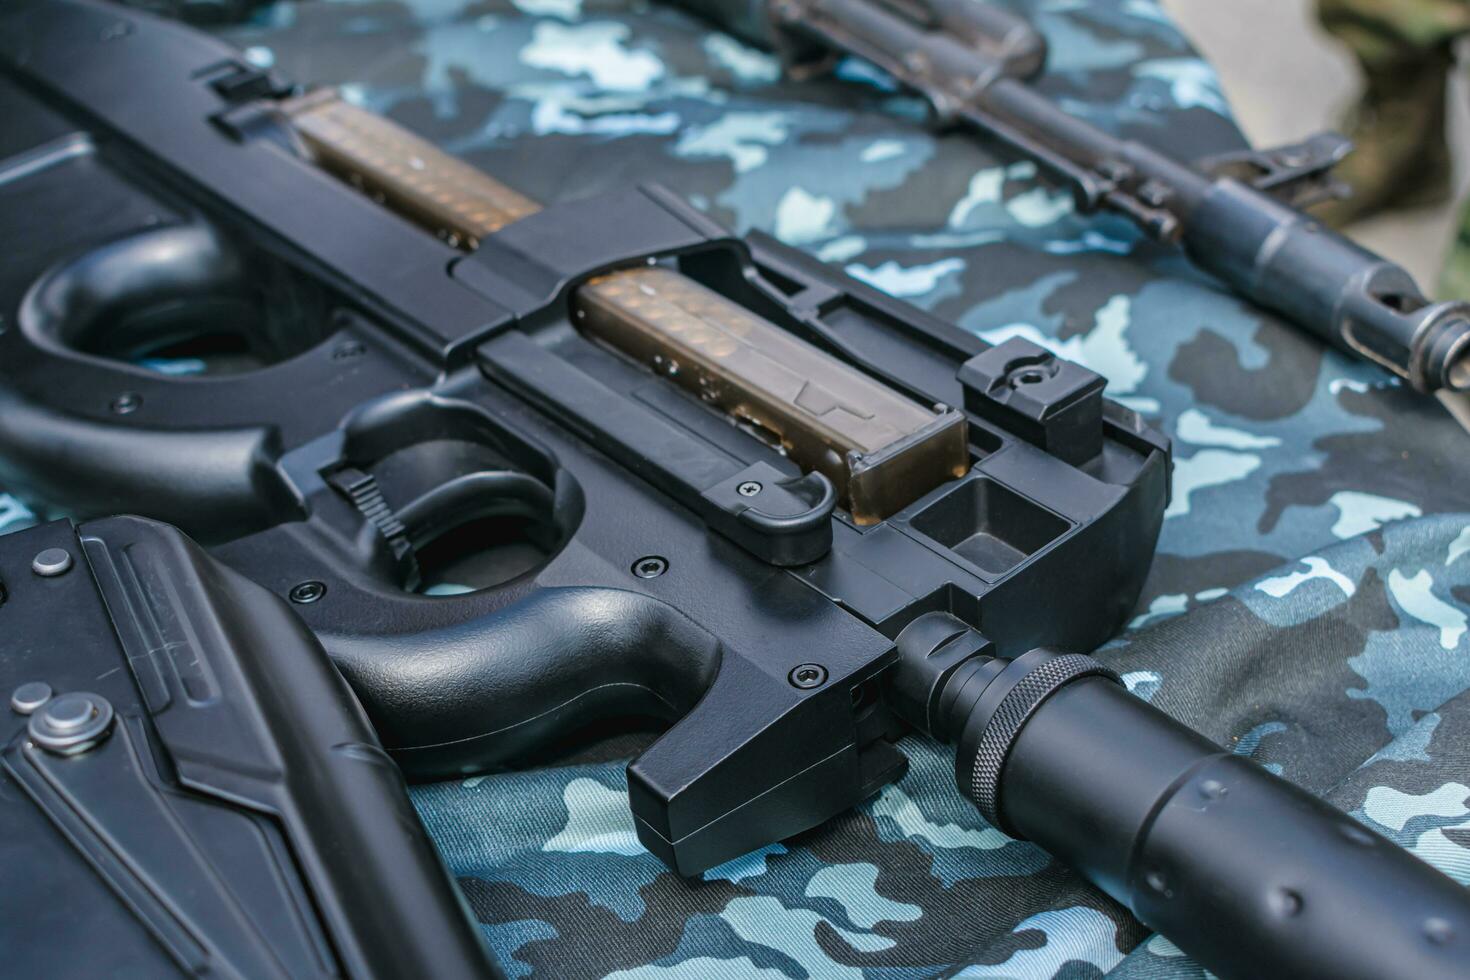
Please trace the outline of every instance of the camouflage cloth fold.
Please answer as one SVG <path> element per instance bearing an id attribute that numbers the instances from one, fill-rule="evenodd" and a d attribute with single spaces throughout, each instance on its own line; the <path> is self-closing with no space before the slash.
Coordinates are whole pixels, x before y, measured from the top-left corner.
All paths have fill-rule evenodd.
<path id="1" fill-rule="evenodd" d="M 1467 438 L 1436 405 L 1224 294 L 1114 220 L 1080 220 L 1032 168 L 959 134 L 937 138 L 921 127 L 919 106 L 858 65 L 842 67 L 853 84 L 781 82 L 774 61 L 665 8 L 614 0 L 419 1 L 276 5 L 228 37 L 298 80 L 334 84 L 541 200 L 568 199 L 638 179 L 664 182 L 737 229 L 759 227 L 993 340 L 1025 335 L 1107 375 L 1112 395 L 1158 420 L 1176 441 L 1175 493 L 1148 588 L 1129 632 L 1101 653 L 1141 696 L 1328 798 L 1465 882 L 1470 880 L 1470 516 Z M 497 957 L 512 976 L 716 980 L 720 978 L 1199 977 L 1201 968 L 1031 845 L 1004 838 L 953 792 L 950 754 L 917 737 L 903 743 L 913 771 L 854 813 L 684 883 L 637 846 L 618 760 L 425 785 L 414 792 L 422 817 L 461 883 Z M 1044 86 L 1076 113 L 1191 157 L 1241 145 L 1216 82 L 1151 0 L 1030 0 L 1015 3 L 1045 30 L 1055 54 Z"/>

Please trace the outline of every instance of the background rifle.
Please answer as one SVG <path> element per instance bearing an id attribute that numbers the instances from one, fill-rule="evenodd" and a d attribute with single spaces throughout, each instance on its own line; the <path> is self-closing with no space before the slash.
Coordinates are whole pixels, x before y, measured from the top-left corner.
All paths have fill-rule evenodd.
<path id="1" fill-rule="evenodd" d="M 779 51 L 789 62 L 808 65 L 850 54 L 871 62 L 927 98 L 941 124 L 968 126 L 997 139 L 1035 161 L 1072 189 L 1079 212 L 1109 211 L 1124 216 L 1155 240 L 1181 248 L 1194 264 L 1254 302 L 1279 313 L 1340 349 L 1384 366 L 1423 393 L 1470 390 L 1470 302 L 1431 302 L 1402 267 L 1352 242 L 1297 209 L 1345 192 L 1331 177 L 1331 168 L 1352 149 L 1338 134 L 1321 134 L 1298 145 L 1218 156 L 1187 165 L 1134 140 L 1121 139 L 1075 117 L 1027 84 L 1046 65 L 1046 41 L 1029 23 L 994 5 L 967 0 L 681 0 L 685 5 L 745 39 Z"/>

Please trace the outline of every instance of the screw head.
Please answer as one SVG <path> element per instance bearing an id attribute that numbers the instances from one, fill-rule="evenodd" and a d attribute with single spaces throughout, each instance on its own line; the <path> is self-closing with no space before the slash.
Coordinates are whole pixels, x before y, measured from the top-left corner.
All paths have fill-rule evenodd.
<path id="1" fill-rule="evenodd" d="M 640 578 L 649 579 L 658 577 L 668 570 L 668 561 L 660 556 L 645 556 L 634 562 L 631 568 L 633 574 Z"/>
<path id="2" fill-rule="evenodd" d="M 1423 931 L 1426 938 L 1432 945 L 1441 946 L 1449 944 L 1455 938 L 1455 931 L 1453 925 L 1447 920 L 1437 917 L 1431 917 L 1423 922 Z"/>
<path id="3" fill-rule="evenodd" d="M 1276 912 L 1281 918 L 1291 918 L 1301 913 L 1304 903 L 1302 897 L 1298 892 L 1288 888 L 1281 888 L 1274 891 L 1268 898 L 1268 903 L 1272 911 Z"/>
<path id="4" fill-rule="evenodd" d="M 1014 376 L 1011 383 L 1016 386 L 1038 384 L 1042 382 L 1046 379 L 1046 374 L 1042 371 L 1034 368 L 1021 371 Z"/>
<path id="5" fill-rule="evenodd" d="M 126 415 L 131 414 L 139 409 L 142 403 L 142 396 L 135 392 L 124 392 L 114 398 L 109 407 L 112 413 L 118 415 Z"/>
<path id="6" fill-rule="evenodd" d="M 31 715 L 28 725 L 28 733 L 32 741 L 46 750 L 63 755 L 71 755 L 87 751 L 98 743 L 109 731 L 114 717 L 113 708 L 107 700 L 99 695 L 85 692 L 72 692 L 52 698 Z"/>
<path id="7" fill-rule="evenodd" d="M 59 734 L 78 730 L 91 719 L 96 710 L 91 700 L 84 695 L 80 696 L 72 694 L 54 699 L 44 711 L 45 722 Z"/>
<path id="8" fill-rule="evenodd" d="M 1218 780 L 1208 779 L 1198 786 L 1201 797 L 1209 802 L 1222 799 L 1228 795 L 1228 787 Z"/>
<path id="9" fill-rule="evenodd" d="M 747 481 L 740 484 L 737 488 L 738 494 L 745 497 L 752 497 L 758 494 L 762 491 L 763 487 L 761 483 L 754 481 Z"/>
<path id="10" fill-rule="evenodd" d="M 61 548 L 49 548 L 42 551 L 35 556 L 32 563 L 32 569 L 35 574 L 44 577 L 56 577 L 64 574 L 72 568 L 73 560 L 69 552 Z"/>
<path id="11" fill-rule="evenodd" d="M 810 690 L 822 686 L 828 680 L 828 672 L 823 666 L 813 663 L 800 664 L 788 673 L 788 680 L 791 685 L 799 689 Z"/>
<path id="12" fill-rule="evenodd" d="M 317 602 L 326 594 L 327 588 L 325 584 L 319 581 L 312 580 L 299 583 L 289 591 L 288 598 L 295 604 L 309 604 Z"/>
<path id="13" fill-rule="evenodd" d="M 34 681 L 22 684 L 15 689 L 10 700 L 11 707 L 17 713 L 24 715 L 29 715 L 50 701 L 54 691 L 46 682 Z"/>

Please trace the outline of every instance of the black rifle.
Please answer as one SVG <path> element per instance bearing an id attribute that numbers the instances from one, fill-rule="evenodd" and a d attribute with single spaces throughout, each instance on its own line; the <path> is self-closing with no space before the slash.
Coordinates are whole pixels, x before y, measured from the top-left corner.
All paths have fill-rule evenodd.
<path id="1" fill-rule="evenodd" d="M 0 857 L 6 877 L 0 900 L 9 973 L 49 968 L 59 976 L 296 978 L 496 976 L 471 917 L 415 813 L 402 781 L 351 693 L 288 603 L 217 563 L 172 527 L 133 517 L 114 517 L 73 528 L 60 521 L 0 537 L 0 622 L 5 706 L 0 709 Z"/>
<path id="2" fill-rule="evenodd" d="M 1352 150 L 1349 142 L 1330 132 L 1294 146 L 1224 155 L 1187 165 L 1136 141 L 1120 139 L 1069 113 L 1027 85 L 1046 65 L 1046 41 L 1029 23 L 995 5 L 970 0 L 678 0 L 691 9 L 749 41 L 777 50 L 788 62 L 808 66 L 852 54 L 874 64 L 928 99 L 940 124 L 968 126 L 997 139 L 1032 160 L 1071 188 L 1079 212 L 1109 211 L 1125 216 L 1153 239 L 1180 247 L 1194 264 L 1254 302 L 1279 313 L 1338 348 L 1381 365 L 1423 392 L 1470 390 L 1470 302 L 1430 302 L 1405 269 L 1357 245 L 1298 210 L 1347 191 L 1331 178 L 1331 168 Z"/>
<path id="3" fill-rule="evenodd" d="M 1051 849 L 1212 967 L 1227 975 L 1457 976 L 1470 940 L 1470 905 L 1462 888 L 1377 835 L 1128 695 L 1104 666 L 1085 656 L 1127 619 L 1151 559 L 1168 493 L 1169 444 L 1134 414 L 1102 397 L 1103 378 L 1018 339 L 994 347 L 760 236 L 737 240 L 658 187 L 636 188 L 544 208 L 331 92 L 303 94 L 193 31 L 84 1 L 9 4 L 1 12 L 0 240 L 19 242 L 0 280 L 0 486 L 87 519 L 125 510 L 174 522 L 209 548 L 208 559 L 154 524 L 99 521 L 0 544 L 10 598 L 0 616 L 26 617 L 30 637 L 63 619 L 83 561 L 97 583 L 129 668 L 93 691 L 56 655 L 0 657 L 0 686 L 45 682 L 71 699 L 10 719 L 12 752 L 72 751 L 65 774 L 104 779 L 111 737 L 159 731 L 157 792 L 197 792 L 166 728 L 214 695 L 202 663 L 247 663 L 265 635 L 227 626 L 242 605 L 279 618 L 242 577 L 290 601 L 360 699 L 384 747 L 410 778 L 440 778 L 533 759 L 612 719 L 653 718 L 673 726 L 629 764 L 630 802 L 641 842 L 688 876 L 823 822 L 904 772 L 894 738 L 913 727 L 957 743 L 957 783 L 994 823 Z M 107 880 L 120 893 L 178 909 L 202 884 L 121 848 Z M 304 876 L 345 946 L 367 917 L 338 865 Z M 10 916 L 9 963 L 51 962 L 44 906 Z M 120 842 L 135 812 L 99 792 L 85 806 L 92 839 Z M 0 804 L 40 836 L 76 810 L 4 792 Z M 244 709 L 207 719 L 216 738 L 293 739 Z M 270 906 L 243 872 L 207 882 L 223 905 Z M 175 959 L 249 972 L 221 943 L 194 943 Z M 297 710 L 258 673 L 238 696 Z M 23 878 L 43 881 L 49 865 L 16 848 Z M 288 832 L 317 841 L 316 809 Z M 211 824 L 182 834 L 209 850 Z M 103 725 L 104 700 L 126 723 Z"/>

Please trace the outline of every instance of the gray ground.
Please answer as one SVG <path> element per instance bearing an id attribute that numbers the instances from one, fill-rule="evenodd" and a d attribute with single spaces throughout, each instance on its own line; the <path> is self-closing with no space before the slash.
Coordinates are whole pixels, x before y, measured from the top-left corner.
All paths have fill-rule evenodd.
<path id="1" fill-rule="evenodd" d="M 1262 146 L 1283 143 L 1333 125 L 1342 109 L 1352 102 L 1359 82 L 1356 66 L 1314 23 L 1311 0 L 1160 0 L 1164 6 L 1219 70 L 1226 90 L 1250 139 Z M 1425 287 L 1432 289 L 1455 222 L 1456 208 L 1439 207 L 1378 218 L 1352 231 L 1356 238 L 1407 266 Z M 1456 80 L 1458 93 L 1453 131 L 1459 163 L 1459 183 L 1463 192 L 1470 180 L 1470 114 L 1463 77 Z"/>

